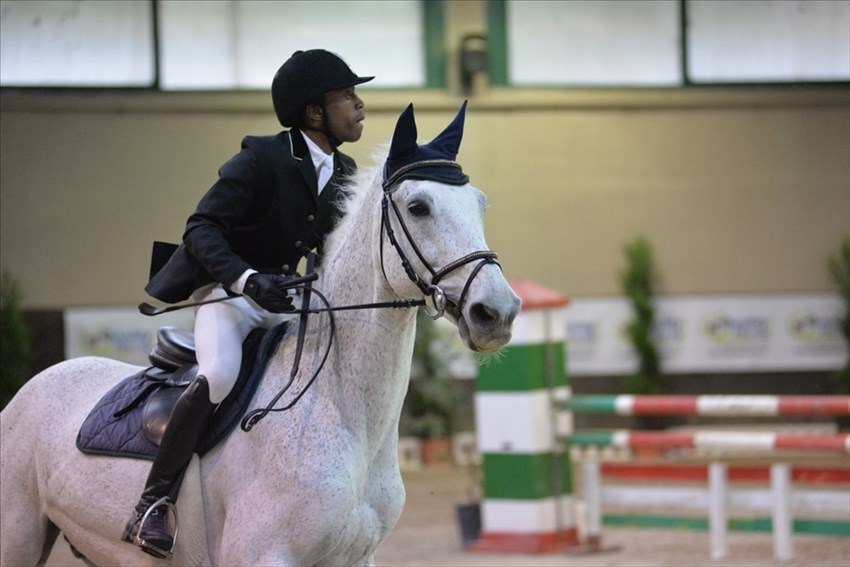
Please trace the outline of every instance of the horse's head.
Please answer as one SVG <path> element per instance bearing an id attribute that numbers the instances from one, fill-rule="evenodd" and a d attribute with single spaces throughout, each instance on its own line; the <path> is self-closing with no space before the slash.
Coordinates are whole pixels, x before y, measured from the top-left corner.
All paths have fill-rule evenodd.
<path id="1" fill-rule="evenodd" d="M 494 352 L 510 341 L 512 324 L 521 302 L 505 280 L 495 254 L 488 249 L 484 236 L 483 215 L 487 203 L 485 195 L 471 184 L 455 160 L 462 135 L 466 104 L 465 102 L 456 118 L 443 132 L 427 145 L 418 146 L 412 104 L 399 118 L 384 171 L 383 223 L 384 236 L 395 249 L 396 255 L 387 247 L 381 256 L 390 286 L 402 297 L 418 291 L 427 297 L 429 311 L 435 317 L 444 314 L 457 325 L 462 338 L 471 349 L 480 352 Z"/>

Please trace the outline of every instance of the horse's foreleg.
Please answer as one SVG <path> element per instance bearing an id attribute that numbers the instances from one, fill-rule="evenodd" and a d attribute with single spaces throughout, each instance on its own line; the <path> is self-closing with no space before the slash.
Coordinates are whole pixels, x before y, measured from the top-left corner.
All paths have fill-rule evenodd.
<path id="1" fill-rule="evenodd" d="M 39 526 L 26 526 L 28 518 L 24 518 L 22 522 L 4 516 L 2 534 L 0 541 L 0 566 L 5 567 L 32 565 L 44 565 L 49 557 L 60 531 L 54 524 L 48 521 Z M 9 526 L 10 522 L 17 525 Z"/>
<path id="2" fill-rule="evenodd" d="M 0 530 L 0 566 L 5 567 L 32 565 L 44 565 L 59 534 L 59 530 L 23 493 L 17 493 L 13 482 L 8 482 L 4 475 L 0 498 L 2 514 L 2 520 Z"/>
<path id="3" fill-rule="evenodd" d="M 58 534 L 58 529 L 50 521 L 42 509 L 38 495 L 36 466 L 32 458 L 32 447 L 25 435 L 27 420 L 21 413 L 22 403 L 16 398 L 0 413 L 0 432 L 2 436 L 0 447 L 0 529 L 0 567 L 44 564 Z"/>

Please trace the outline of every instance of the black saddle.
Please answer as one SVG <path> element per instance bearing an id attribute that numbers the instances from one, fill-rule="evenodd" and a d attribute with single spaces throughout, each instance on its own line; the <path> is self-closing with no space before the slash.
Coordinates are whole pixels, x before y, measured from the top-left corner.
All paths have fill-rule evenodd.
<path id="1" fill-rule="evenodd" d="M 84 422 L 77 437 L 77 446 L 83 453 L 153 459 L 175 403 L 184 390 L 198 374 L 193 333 L 173 327 L 162 327 L 157 334 L 157 341 L 149 353 L 150 367 L 125 379 L 108 392 L 96 405 Z M 230 394 L 216 409 L 210 426 L 201 439 L 196 452 L 201 456 L 227 436 L 247 410 L 259 383 L 271 353 L 283 337 L 286 327 L 285 323 L 270 330 L 254 329 L 243 345 L 242 365 L 238 379 Z"/>
<path id="2" fill-rule="evenodd" d="M 184 365 L 196 363 L 194 336 L 191 332 L 174 327 L 161 327 L 157 333 L 157 342 L 149 352 L 149 359 L 154 368 L 169 371 L 175 371 Z"/>

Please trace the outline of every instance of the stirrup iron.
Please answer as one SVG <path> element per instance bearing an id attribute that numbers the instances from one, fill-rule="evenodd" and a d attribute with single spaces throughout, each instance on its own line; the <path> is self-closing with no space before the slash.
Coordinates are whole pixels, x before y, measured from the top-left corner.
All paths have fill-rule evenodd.
<path id="1" fill-rule="evenodd" d="M 178 514 L 176 507 L 171 501 L 168 496 L 164 496 L 148 507 L 141 519 L 136 533 L 132 535 L 132 543 L 140 547 L 147 552 L 159 558 L 167 559 L 171 559 L 176 545 L 179 528 Z M 141 535 L 144 526 L 153 512 L 160 506 L 164 506 L 173 514 L 175 527 L 172 539 L 172 544 L 170 549 L 166 550 L 143 539 Z"/>

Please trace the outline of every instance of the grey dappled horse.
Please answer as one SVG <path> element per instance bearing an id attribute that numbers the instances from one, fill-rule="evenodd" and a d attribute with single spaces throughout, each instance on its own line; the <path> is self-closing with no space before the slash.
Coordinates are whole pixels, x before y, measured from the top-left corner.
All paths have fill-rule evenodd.
<path id="1" fill-rule="evenodd" d="M 325 365 L 312 385 L 289 411 L 270 414 L 249 433 L 238 429 L 201 459 L 193 457 L 177 505 L 181 524 L 172 565 L 373 565 L 376 549 L 398 521 L 405 497 L 397 459 L 398 421 L 408 384 L 415 329 L 415 308 L 344 310 L 335 313 L 335 337 Z M 417 146 L 412 106 L 402 114 L 385 163 L 363 170 L 350 183 L 346 216 L 328 240 L 319 280 L 313 285 L 335 306 L 427 297 L 429 312 L 443 313 L 456 324 L 463 340 L 473 351 L 494 352 L 507 343 L 519 304 L 485 242 L 482 217 L 486 204 L 483 193 L 469 184 L 454 160 L 462 132 L 465 104 L 453 123 L 428 145 Z M 112 360 L 88 357 L 65 361 L 38 374 L 25 385 L 0 415 L 0 519 L 0 564 L 9 567 L 44 562 L 60 530 L 91 563 L 99 565 L 168 564 L 119 539 L 151 464 L 143 460 L 84 455 L 74 445 L 83 418 L 107 391 L 140 368 Z M 289 398 L 301 392 L 323 357 L 331 327 L 329 314 L 310 314 L 299 374 Z M 287 382 L 292 365 L 297 325 L 292 325 L 272 358 L 251 407 L 265 406 Z"/>

